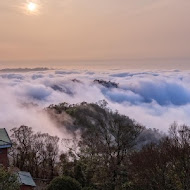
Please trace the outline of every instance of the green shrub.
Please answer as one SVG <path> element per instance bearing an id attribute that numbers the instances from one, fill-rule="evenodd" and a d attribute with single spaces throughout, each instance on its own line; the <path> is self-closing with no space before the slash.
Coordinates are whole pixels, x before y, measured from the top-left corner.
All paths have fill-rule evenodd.
<path id="1" fill-rule="evenodd" d="M 0 190 L 19 190 L 20 188 L 19 182 L 18 181 L 17 176 L 9 172 L 2 167 L 0 167 Z"/>
<path id="2" fill-rule="evenodd" d="M 62 177 L 57 177 L 51 181 L 50 185 L 48 186 L 48 190 L 81 190 L 81 186 L 79 182 L 72 178 L 70 177 L 64 176 Z"/>
<path id="3" fill-rule="evenodd" d="M 91 187 L 86 187 L 82 188 L 82 190 L 97 190 L 95 188 Z"/>

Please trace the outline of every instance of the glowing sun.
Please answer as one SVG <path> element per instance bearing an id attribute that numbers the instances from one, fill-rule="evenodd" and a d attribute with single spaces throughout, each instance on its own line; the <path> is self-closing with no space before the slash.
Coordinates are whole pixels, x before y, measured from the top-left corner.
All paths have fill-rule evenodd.
<path id="1" fill-rule="evenodd" d="M 27 5 L 27 10 L 31 12 L 35 12 L 37 9 L 37 4 L 33 3 L 34 2 L 29 2 Z"/>

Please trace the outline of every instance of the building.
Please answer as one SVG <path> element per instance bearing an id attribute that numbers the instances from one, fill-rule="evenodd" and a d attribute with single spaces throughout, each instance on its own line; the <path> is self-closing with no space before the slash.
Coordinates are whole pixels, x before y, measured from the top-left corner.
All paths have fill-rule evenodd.
<path id="1" fill-rule="evenodd" d="M 9 166 L 8 149 L 12 147 L 12 143 L 8 134 L 5 128 L 0 128 L 0 165 L 5 166 L 3 167 L 8 168 Z M 20 190 L 33 190 L 36 186 L 36 185 L 30 173 L 28 172 L 18 171 L 20 172 L 16 172 L 18 176 L 18 180 L 20 184 Z"/>
<path id="2" fill-rule="evenodd" d="M 8 134 L 5 128 L 0 128 L 0 165 L 2 165 L 6 168 L 8 168 L 9 164 L 8 153 L 8 149 L 11 148 L 12 144 Z"/>
<path id="3" fill-rule="evenodd" d="M 18 179 L 21 185 L 20 188 L 22 190 L 33 190 L 36 186 L 36 185 L 30 173 L 28 172 L 19 171 L 18 174 Z"/>

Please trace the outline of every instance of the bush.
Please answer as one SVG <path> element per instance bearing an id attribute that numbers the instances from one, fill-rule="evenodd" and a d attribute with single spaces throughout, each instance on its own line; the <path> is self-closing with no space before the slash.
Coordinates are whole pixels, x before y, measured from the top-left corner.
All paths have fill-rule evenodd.
<path id="1" fill-rule="evenodd" d="M 85 187 L 81 190 L 95 190 L 95 188 L 91 187 Z"/>
<path id="2" fill-rule="evenodd" d="M 50 185 L 48 186 L 48 190 L 81 190 L 81 186 L 79 182 L 72 178 L 70 177 L 64 176 L 62 177 L 57 177 L 51 181 Z"/>
<path id="3" fill-rule="evenodd" d="M 6 170 L 4 168 L 0 167 L 0 190 L 19 190 L 20 188 L 20 186 L 16 175 L 12 174 Z"/>

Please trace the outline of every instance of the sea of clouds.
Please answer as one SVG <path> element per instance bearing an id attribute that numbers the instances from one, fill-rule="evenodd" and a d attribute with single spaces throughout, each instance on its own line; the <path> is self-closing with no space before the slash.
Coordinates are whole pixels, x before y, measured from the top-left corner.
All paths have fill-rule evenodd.
<path id="1" fill-rule="evenodd" d="M 25 70 L 6 70 L 0 73 L 0 127 L 10 130 L 14 127 L 18 127 L 22 125 L 32 126 L 35 131 L 48 132 L 53 135 L 60 134 L 60 129 L 56 127 L 54 121 L 52 121 L 44 110 L 47 107 L 51 104 L 58 104 L 62 102 L 75 103 L 79 103 L 83 101 L 90 102 L 97 102 L 100 100 L 106 100 L 110 108 L 128 116 L 134 119 L 138 122 L 150 128 L 156 128 L 166 133 L 171 124 L 175 121 L 180 124 L 184 123 L 190 125 L 190 71 L 148 71 L 140 72 L 134 71 L 128 72 L 123 70 L 97 71 L 61 70 L 37 70 Z M 100 84 L 92 82 L 96 79 L 99 79 L 107 81 L 111 81 L 119 84 L 118 88 L 108 88 Z M 65 130 L 61 137 L 68 133 Z"/>

